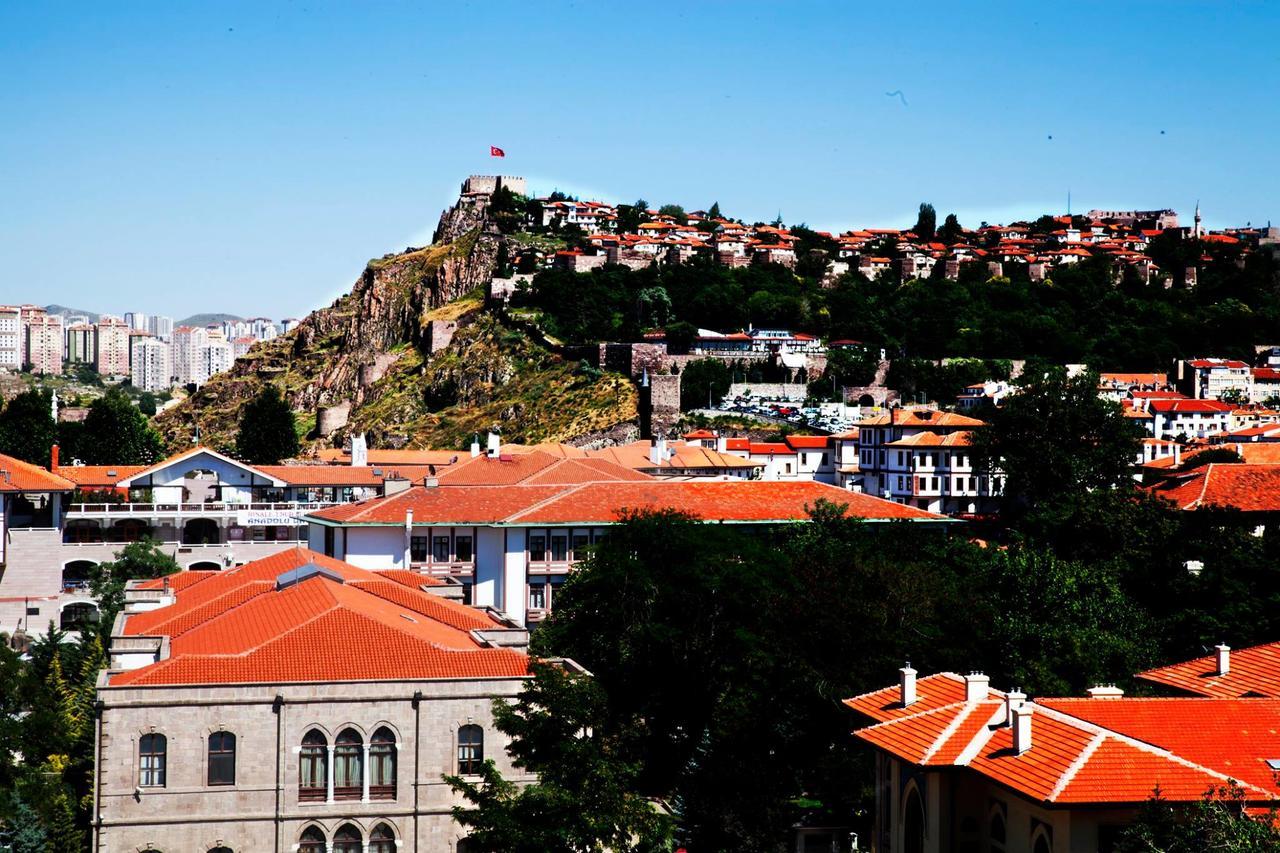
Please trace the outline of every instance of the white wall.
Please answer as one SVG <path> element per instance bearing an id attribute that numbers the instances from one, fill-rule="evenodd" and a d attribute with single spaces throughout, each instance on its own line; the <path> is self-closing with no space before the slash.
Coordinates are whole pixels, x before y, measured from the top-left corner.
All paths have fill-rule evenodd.
<path id="1" fill-rule="evenodd" d="M 404 527 L 399 526 L 394 527 L 352 527 L 346 529 L 346 548 L 345 561 L 358 567 L 373 570 L 408 568 L 404 563 L 405 539 Z M 323 533 L 321 533 L 319 550 L 323 552 Z"/>
<path id="2" fill-rule="evenodd" d="M 500 607 L 503 599 L 505 558 L 504 549 L 504 532 L 501 528 L 477 528 L 476 555 L 473 592 L 473 603 L 477 606 L 487 606 Z"/>
<path id="3" fill-rule="evenodd" d="M 499 607 L 512 619 L 523 626 L 526 619 L 526 584 L 527 570 L 526 547 L 526 531 L 521 528 L 506 528 L 505 533 L 505 556 L 503 566 L 503 589 Z"/>

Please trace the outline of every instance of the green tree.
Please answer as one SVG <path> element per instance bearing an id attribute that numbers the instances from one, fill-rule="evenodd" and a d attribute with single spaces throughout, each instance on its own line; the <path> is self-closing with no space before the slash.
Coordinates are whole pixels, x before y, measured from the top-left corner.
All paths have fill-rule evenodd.
<path id="1" fill-rule="evenodd" d="M 686 353 L 691 349 L 697 338 L 698 332 L 697 327 L 686 321 L 681 320 L 667 325 L 665 330 L 668 349 L 672 354 L 681 354 Z"/>
<path id="2" fill-rule="evenodd" d="M 711 206 L 707 212 L 707 218 L 713 220 L 717 220 L 722 218 L 722 215 L 719 203 L 716 200 Z"/>
<path id="3" fill-rule="evenodd" d="M 115 559 L 98 564 L 90 572 L 90 592 L 99 604 L 99 616 L 100 641 L 108 641 L 115 617 L 124 607 L 126 582 L 130 580 L 160 578 L 177 572 L 181 569 L 173 556 L 163 551 L 158 541 L 150 538 L 126 544 L 123 549 L 115 554 Z"/>
<path id="4" fill-rule="evenodd" d="M 671 217 L 681 224 L 686 224 L 688 220 L 687 214 L 682 206 L 677 204 L 664 204 L 659 209 L 658 214 Z"/>
<path id="5" fill-rule="evenodd" d="M 299 450 L 299 444 L 294 413 L 274 385 L 266 385 L 256 398 L 243 407 L 236 439 L 236 450 L 239 457 L 250 464 L 279 464 L 282 460 L 295 456 Z"/>
<path id="6" fill-rule="evenodd" d="M 927 241 L 934 237 L 936 229 L 936 211 L 931 203 L 920 203 L 917 221 L 911 230 L 919 239 Z"/>
<path id="7" fill-rule="evenodd" d="M 1234 782 L 1210 791 L 1198 802 L 1187 806 L 1172 804 L 1162 796 L 1158 787 L 1131 825 L 1122 832 L 1115 849 L 1119 853 L 1202 853 L 1206 851 L 1237 851 L 1241 853 L 1273 853 L 1280 850 L 1280 830 L 1274 808 L 1266 817 L 1254 817 L 1245 811 L 1246 799 L 1243 790 Z"/>
<path id="8" fill-rule="evenodd" d="M 91 404 L 76 449 L 76 454 L 85 464 L 108 465 L 142 465 L 154 463 L 163 457 L 163 444 L 158 434 L 150 425 L 146 417 L 120 389 L 114 387 Z"/>
<path id="9" fill-rule="evenodd" d="M 37 465 L 46 466 L 50 463 L 50 456 L 57 432 L 52 413 L 52 398 L 49 390 L 31 389 L 15 396 L 0 413 L 0 452 Z"/>
<path id="10" fill-rule="evenodd" d="M 729 366 L 722 359 L 707 358 L 689 362 L 681 374 L 680 390 L 681 394 L 681 407 L 683 411 L 717 405 L 727 393 L 731 384 L 731 374 Z"/>
<path id="11" fill-rule="evenodd" d="M 532 676 L 513 705 L 497 699 L 494 704 L 495 727 L 512 740 L 509 750 L 515 766 L 538 776 L 538 782 L 519 787 L 503 779 L 492 760 L 486 761 L 479 782 L 452 775 L 444 779 L 460 795 L 470 804 L 453 808 L 454 819 L 468 831 L 468 849 L 498 853 L 653 853 L 670 850 L 671 823 L 637 789 L 638 766 L 621 755 L 623 740 L 612 728 L 605 693 L 590 675 L 568 671 L 558 663 L 533 662 Z"/>
<path id="12" fill-rule="evenodd" d="M 937 236 L 943 243 L 950 245 L 960 241 L 963 235 L 963 230 L 956 215 L 950 212 L 945 219 L 942 227 L 938 229 Z"/>
<path id="13" fill-rule="evenodd" d="M 634 233 L 638 231 L 639 225 L 649 219 L 648 210 L 648 202 L 643 199 L 639 199 L 632 205 L 617 205 L 617 226 L 619 231 L 623 233 Z"/>
<path id="14" fill-rule="evenodd" d="M 145 391 L 139 395 L 137 403 L 138 409 L 142 414 L 148 417 L 153 417 L 157 411 L 157 398 L 153 393 Z"/>
<path id="15" fill-rule="evenodd" d="M 12 853 L 48 853 L 49 847 L 48 835 L 37 811 L 21 792 L 16 791 L 11 794 L 11 803 L 8 810 L 11 816 L 8 821 L 11 831 L 8 840 Z"/>
<path id="16" fill-rule="evenodd" d="M 1117 403 L 1098 397 L 1098 374 L 1089 370 L 1070 377 L 1062 366 L 1028 365 L 1014 392 L 992 413 L 990 427 L 976 431 L 975 445 L 984 464 L 1004 472 L 1004 507 L 1015 518 L 1033 508 L 1040 511 L 1076 502 L 1092 490 L 1107 490 L 1129 482 L 1140 448 L 1139 432 Z"/>

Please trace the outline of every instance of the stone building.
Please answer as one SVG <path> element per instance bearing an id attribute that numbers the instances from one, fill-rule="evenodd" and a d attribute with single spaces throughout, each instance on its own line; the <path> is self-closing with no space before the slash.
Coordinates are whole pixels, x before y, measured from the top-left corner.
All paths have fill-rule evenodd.
<path id="1" fill-rule="evenodd" d="M 474 775 L 491 758 L 507 779 L 526 783 L 530 778 L 512 766 L 490 715 L 494 697 L 514 698 L 527 675 L 526 634 L 488 613 L 437 595 L 449 585 L 411 572 L 372 573 L 300 548 L 225 572 L 197 571 L 131 585 L 128 604 L 114 625 L 109 668 L 99 677 L 95 767 L 94 851 L 138 853 L 330 851 L 453 853 L 465 835 L 450 814 L 458 799 L 441 779 L 446 774 Z"/>

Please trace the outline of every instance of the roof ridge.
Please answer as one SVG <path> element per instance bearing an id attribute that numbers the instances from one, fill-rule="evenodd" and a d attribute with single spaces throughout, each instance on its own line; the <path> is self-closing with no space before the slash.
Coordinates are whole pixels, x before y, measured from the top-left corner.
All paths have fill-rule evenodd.
<path id="1" fill-rule="evenodd" d="M 930 746 L 924 753 L 918 763 L 923 764 L 927 763 L 957 731 L 962 723 L 970 716 L 975 709 L 981 706 L 982 700 L 975 702 L 964 702 L 964 708 L 938 735 Z"/>
<path id="2" fill-rule="evenodd" d="M 999 727 L 998 722 L 1004 715 L 1004 703 L 998 703 L 991 717 L 986 725 L 976 733 L 967 746 L 957 754 L 954 764 L 958 766 L 967 766 L 990 741 Z"/>
<path id="3" fill-rule="evenodd" d="M 1087 763 L 1099 747 L 1107 739 L 1107 734 L 1103 732 L 1097 732 L 1077 757 L 1060 776 L 1054 787 L 1045 799 L 1050 802 L 1056 801 L 1067 786 Z"/>
<path id="4" fill-rule="evenodd" d="M 1047 706 L 1035 705 L 1059 721 L 1093 733 L 1102 733 L 1112 738 L 1149 754 L 1155 755 L 1222 780 L 1228 782 L 1234 782 L 1243 788 L 1248 788 L 1261 793 L 1269 799 L 1274 799 L 1275 795 L 1250 783 L 1237 779 L 1230 775 L 1194 762 L 1167 749 Z"/>
<path id="5" fill-rule="evenodd" d="M 967 704 L 964 700 L 958 700 L 953 702 L 901 716 L 879 722 L 867 727 L 862 730 L 874 730 L 933 715 L 943 711 L 951 710 L 958 706 L 963 706 Z"/>
<path id="6" fill-rule="evenodd" d="M 961 681 L 961 675 L 947 671 L 943 671 L 919 678 L 917 684 L 923 683 L 929 680 L 944 677 L 954 681 Z M 892 686 L 888 687 L 884 687 L 876 688 L 843 700 L 845 704 L 853 702 L 868 697 L 886 690 L 892 689 Z"/>
<path id="7" fill-rule="evenodd" d="M 573 494 L 591 485 L 597 485 L 595 482 L 572 484 L 562 490 L 520 510 L 502 519 L 503 523 L 510 523 L 516 521 L 522 516 L 542 508 L 550 503 Z"/>

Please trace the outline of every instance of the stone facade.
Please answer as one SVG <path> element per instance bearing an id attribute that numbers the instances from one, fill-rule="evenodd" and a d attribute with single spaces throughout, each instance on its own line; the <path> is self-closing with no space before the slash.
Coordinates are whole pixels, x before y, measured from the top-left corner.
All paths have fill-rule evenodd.
<path id="1" fill-rule="evenodd" d="M 337 827 L 350 822 L 367 842 L 373 826 L 383 822 L 393 829 L 399 852 L 452 853 L 464 834 L 449 812 L 459 801 L 440 777 L 458 772 L 458 729 L 465 725 L 479 725 L 484 732 L 484 758 L 492 758 L 506 778 L 526 782 L 530 778 L 511 766 L 504 739 L 492 726 L 491 703 L 495 697 L 514 698 L 523 679 L 506 679 L 186 687 L 114 687 L 100 681 L 101 714 L 99 718 L 94 850 L 106 853 L 205 851 L 220 845 L 238 853 L 294 851 L 303 830 L 317 826 L 331 842 Z M 300 756 L 302 739 L 313 729 L 323 735 L 331 751 L 338 734 L 349 728 L 359 735 L 365 751 L 374 732 L 385 726 L 396 737 L 395 786 L 389 797 L 370 796 L 367 752 L 362 752 L 365 786 L 356 798 L 305 802 L 300 796 Z M 235 734 L 234 784 L 209 785 L 208 739 L 215 731 Z M 139 739 L 152 732 L 166 737 L 165 778 L 163 786 L 144 785 L 139 766 Z"/>
<path id="2" fill-rule="evenodd" d="M 526 178 L 518 176 L 492 175 L 471 175 L 462 183 L 461 190 L 462 195 L 475 193 L 493 194 L 501 185 L 516 194 L 526 196 L 528 195 L 527 182 Z"/>

